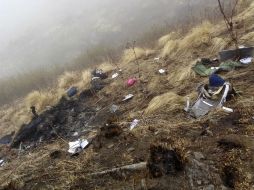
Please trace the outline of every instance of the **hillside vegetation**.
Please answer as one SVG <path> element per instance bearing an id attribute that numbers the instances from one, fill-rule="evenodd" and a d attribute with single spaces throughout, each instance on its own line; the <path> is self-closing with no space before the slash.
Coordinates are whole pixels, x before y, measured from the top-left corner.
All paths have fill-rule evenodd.
<path id="1" fill-rule="evenodd" d="M 215 23 L 208 20 L 204 20 L 188 30 L 179 28 L 166 34 L 157 40 L 154 46 L 146 47 L 129 47 L 122 52 L 121 58 L 116 61 L 108 60 L 96 66 L 109 74 L 105 88 L 91 96 L 83 96 L 82 92 L 90 89 L 91 71 L 93 67 L 81 71 L 66 72 L 58 78 L 53 88 L 33 91 L 24 98 L 11 105 L 6 105 L 0 113 L 1 123 L 1 134 L 5 135 L 14 130 L 18 131 L 21 125 L 30 121 L 32 117 L 29 108 L 34 105 L 40 114 L 50 115 L 50 109 L 65 109 L 65 103 L 61 104 L 62 98 L 70 86 L 78 86 L 79 96 L 70 99 L 66 97 L 67 105 L 66 115 L 67 120 L 63 125 L 63 130 L 70 128 L 79 128 L 82 117 L 87 118 L 86 114 L 82 113 L 76 117 L 72 116 L 73 111 L 83 109 L 99 110 L 94 117 L 96 121 L 90 123 L 88 133 L 82 134 L 80 138 L 94 139 L 90 146 L 75 157 L 71 157 L 67 154 L 69 138 L 63 136 L 64 132 L 58 135 L 56 139 L 43 142 L 36 147 L 27 150 L 21 153 L 17 150 L 2 145 L 0 153 L 9 160 L 0 170 L 0 187 L 4 189 L 206 189 L 252 189 L 254 185 L 253 138 L 254 133 L 253 126 L 254 101 L 253 97 L 254 67 L 253 63 L 247 67 L 228 72 L 220 75 L 225 79 L 231 82 L 240 94 L 236 99 L 227 102 L 227 106 L 234 109 L 234 113 L 228 114 L 220 110 L 215 110 L 200 119 L 189 118 L 183 109 L 188 96 L 192 101 L 197 97 L 196 88 L 200 83 L 207 83 L 208 79 L 197 75 L 192 69 L 198 58 L 215 58 L 220 50 L 234 48 L 233 44 L 223 21 Z M 144 170 L 132 173 L 123 171 L 115 174 L 101 175 L 92 175 L 92 173 L 126 165 L 144 162 L 153 163 L 153 153 L 158 154 L 168 149 L 173 150 L 177 153 L 179 168 L 179 172 L 155 177 L 148 170 Z M 240 1 L 239 12 L 235 19 L 242 26 L 237 29 L 240 43 L 247 46 L 254 45 L 254 1 Z M 104 129 L 109 117 L 111 122 L 120 127 L 119 134 L 109 138 L 105 138 Z M 112 104 L 120 104 L 120 114 L 112 118 L 108 111 Z M 139 81 L 130 89 L 126 85 L 126 80 L 131 77 L 136 77 Z M 135 118 L 140 120 L 138 126 L 130 132 L 129 125 Z M 131 93 L 135 95 L 133 99 L 125 103 L 121 102 L 124 96 Z M 111 75 L 121 69 L 122 73 L 117 79 L 111 79 Z M 157 71 L 162 68 L 166 70 L 168 74 L 160 75 Z M 209 135 L 201 135 L 206 126 L 209 130 Z M 60 152 L 56 159 L 51 154 L 56 151 Z M 229 142 L 226 146 L 224 142 Z"/>

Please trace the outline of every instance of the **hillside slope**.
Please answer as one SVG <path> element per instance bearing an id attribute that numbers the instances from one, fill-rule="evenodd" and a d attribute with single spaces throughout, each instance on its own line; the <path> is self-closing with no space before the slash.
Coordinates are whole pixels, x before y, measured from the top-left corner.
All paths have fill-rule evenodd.
<path id="1" fill-rule="evenodd" d="M 254 123 L 253 119 L 254 103 L 253 97 L 254 67 L 253 63 L 243 68 L 220 74 L 223 78 L 231 83 L 240 95 L 226 103 L 225 106 L 232 108 L 235 112 L 229 114 L 217 109 L 212 111 L 207 115 L 199 119 L 192 119 L 183 109 L 188 96 L 193 101 L 197 97 L 196 88 L 200 83 L 207 83 L 209 78 L 198 76 L 191 68 L 196 62 L 197 58 L 215 58 L 220 50 L 233 47 L 223 23 L 214 26 L 207 21 L 189 31 L 184 37 L 176 32 L 161 38 L 154 50 L 145 51 L 141 48 L 135 48 L 137 60 L 131 49 L 125 51 L 121 62 L 117 66 L 122 69 L 122 74 L 117 78 L 104 80 L 105 87 L 96 93 L 90 91 L 90 85 L 81 83 L 83 91 L 77 96 L 70 99 L 62 98 L 58 104 L 47 110 L 41 110 L 40 116 L 43 120 L 40 130 L 46 133 L 45 138 L 39 141 L 34 132 L 28 139 L 28 143 L 32 148 L 20 152 L 7 146 L 1 146 L 1 156 L 6 160 L 6 164 L 0 168 L 0 184 L 2 189 L 151 189 L 231 189 L 252 189 L 254 185 L 253 155 L 254 151 L 253 129 Z M 242 45 L 254 45 L 254 2 L 235 18 L 245 24 L 237 31 Z M 90 145 L 78 155 L 72 157 L 67 153 L 69 141 L 75 141 L 78 137 L 90 140 Z M 136 171 L 122 170 L 105 174 L 97 173 L 111 168 L 146 162 L 146 167 Z M 132 77 L 138 78 L 138 82 L 132 87 L 126 87 L 126 80 Z M 109 76 L 117 72 L 117 68 L 107 67 L 103 66 Z M 135 118 L 140 121 L 135 129 L 130 130 L 130 124 Z M 110 109 L 113 104 L 119 105 L 118 113 L 111 113 Z M 129 93 L 135 96 L 126 103 L 121 100 Z M 168 74 L 162 75 L 158 73 L 158 69 L 165 69 Z M 75 80 L 66 86 L 80 84 Z M 156 62 L 154 57 L 162 57 Z M 74 132 L 78 132 L 78 136 L 73 136 Z M 92 77 L 85 74 L 85 79 Z"/>

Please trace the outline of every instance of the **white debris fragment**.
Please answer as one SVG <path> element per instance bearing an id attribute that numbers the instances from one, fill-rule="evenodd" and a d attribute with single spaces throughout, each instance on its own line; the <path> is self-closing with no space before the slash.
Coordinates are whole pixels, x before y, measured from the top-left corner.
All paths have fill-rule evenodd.
<path id="1" fill-rule="evenodd" d="M 186 102 L 186 107 L 183 109 L 187 112 L 188 112 L 190 108 L 190 98 L 188 96 Z"/>
<path id="2" fill-rule="evenodd" d="M 127 94 L 123 100 L 124 101 L 128 100 L 133 98 L 135 96 L 132 94 L 128 94 L 128 96 Z"/>
<path id="3" fill-rule="evenodd" d="M 113 104 L 110 109 L 111 114 L 112 113 L 115 113 L 119 108 L 119 106 Z"/>
<path id="4" fill-rule="evenodd" d="M 225 107 L 222 107 L 223 110 L 228 113 L 233 113 L 234 112 L 233 109 Z"/>
<path id="5" fill-rule="evenodd" d="M 68 152 L 72 154 L 78 153 L 79 152 L 86 147 L 89 143 L 87 140 L 82 139 L 78 139 L 78 140 L 73 142 L 69 142 L 69 148 Z"/>
<path id="6" fill-rule="evenodd" d="M 244 47 L 246 46 L 242 45 L 237 46 L 240 48 L 238 49 L 246 48 Z"/>
<path id="7" fill-rule="evenodd" d="M 212 70 L 217 70 L 221 67 L 211 67 Z"/>
<path id="8" fill-rule="evenodd" d="M 247 57 L 249 58 L 244 58 L 239 61 L 243 64 L 250 64 L 252 62 L 253 58 L 251 57 Z"/>
<path id="9" fill-rule="evenodd" d="M 94 77 L 90 80 L 95 80 L 100 79 L 100 77 Z"/>
<path id="10" fill-rule="evenodd" d="M 160 74 L 164 74 L 166 71 L 164 69 L 160 69 L 159 72 Z"/>
<path id="11" fill-rule="evenodd" d="M 0 161 L 0 166 L 1 168 L 4 164 L 4 160 L 2 158 Z"/>
<path id="12" fill-rule="evenodd" d="M 78 132 L 74 132 L 72 136 L 78 136 L 80 134 Z"/>
<path id="13" fill-rule="evenodd" d="M 139 121 L 138 119 L 134 119 L 131 124 L 130 126 L 130 130 L 132 130 L 138 125 Z"/>
<path id="14" fill-rule="evenodd" d="M 114 73 L 112 76 L 112 79 L 116 78 L 120 75 L 118 73 Z"/>
<path id="15" fill-rule="evenodd" d="M 154 58 L 155 63 L 156 62 L 159 62 L 160 58 L 161 57 L 158 57 Z"/>

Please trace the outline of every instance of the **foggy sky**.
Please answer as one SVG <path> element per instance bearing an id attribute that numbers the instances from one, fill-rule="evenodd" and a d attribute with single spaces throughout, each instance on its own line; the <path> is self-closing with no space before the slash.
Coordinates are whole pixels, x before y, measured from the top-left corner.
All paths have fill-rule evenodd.
<path id="1" fill-rule="evenodd" d="M 197 2 L 197 0 L 127 0 L 32 0 L 0 0 L 0 75 L 2 77 L 29 70 L 42 66 L 49 67 L 53 65 L 61 65 L 70 62 L 91 46 L 98 44 L 103 41 L 112 45 L 118 45 L 126 40 L 131 39 L 145 31 L 155 24 L 162 24 L 178 12 L 183 3 L 188 1 Z M 206 2 L 212 0 L 202 0 Z"/>

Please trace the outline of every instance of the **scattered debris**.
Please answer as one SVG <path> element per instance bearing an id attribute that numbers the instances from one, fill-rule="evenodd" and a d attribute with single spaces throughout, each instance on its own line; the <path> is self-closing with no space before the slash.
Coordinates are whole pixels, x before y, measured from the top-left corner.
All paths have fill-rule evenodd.
<path id="1" fill-rule="evenodd" d="M 99 69 L 96 69 L 92 71 L 92 75 L 95 77 L 98 77 L 103 80 L 104 78 L 105 80 L 108 76 L 104 73 L 103 74 L 103 70 Z"/>
<path id="2" fill-rule="evenodd" d="M 158 57 L 154 58 L 155 63 L 156 62 L 159 62 L 160 61 L 160 57 Z"/>
<path id="3" fill-rule="evenodd" d="M 3 136 L 0 140 L 0 144 L 10 144 L 15 133 L 15 131 L 11 132 L 10 134 Z"/>
<path id="4" fill-rule="evenodd" d="M 71 88 L 67 90 L 67 93 L 68 97 L 72 97 L 77 94 L 78 91 L 76 87 L 71 87 Z"/>
<path id="5" fill-rule="evenodd" d="M 208 65 L 207 61 L 203 62 L 201 61 L 197 61 L 196 65 L 191 68 L 195 71 L 195 72 L 201 76 L 208 76 L 214 73 L 219 73 L 221 71 L 229 71 L 236 70 L 234 69 L 238 67 L 242 67 L 245 65 L 240 62 L 230 60 L 226 60 L 228 61 L 222 62 L 220 65 L 216 60 L 214 64 L 211 60 L 212 63 L 209 64 L 210 67 L 207 67 Z"/>
<path id="6" fill-rule="evenodd" d="M 115 113 L 119 110 L 119 106 L 118 106 L 114 104 L 110 107 L 110 112 L 113 113 Z"/>
<path id="7" fill-rule="evenodd" d="M 131 124 L 130 126 L 130 130 L 132 130 L 138 125 L 139 121 L 138 119 L 134 119 Z"/>
<path id="8" fill-rule="evenodd" d="M 252 62 L 253 58 L 251 57 L 247 57 L 249 58 L 244 58 L 239 61 L 243 64 L 250 64 Z"/>
<path id="9" fill-rule="evenodd" d="M 72 136 L 76 137 L 77 136 L 80 134 L 78 132 L 74 132 Z"/>
<path id="10" fill-rule="evenodd" d="M 164 175 L 175 174 L 178 172 L 183 170 L 184 166 L 182 159 L 180 155 L 176 150 L 170 149 L 167 148 L 160 145 L 151 145 L 150 150 L 150 155 L 149 160 L 147 165 L 150 173 L 152 177 L 160 177 Z"/>
<path id="11" fill-rule="evenodd" d="M 131 99 L 135 96 L 133 94 L 130 94 L 126 95 L 124 99 L 121 101 L 126 101 Z"/>
<path id="12" fill-rule="evenodd" d="M 0 167 L 4 166 L 4 164 L 5 164 L 3 159 L 0 159 Z"/>
<path id="13" fill-rule="evenodd" d="M 133 78 L 131 78 L 127 80 L 127 86 L 130 87 L 134 85 L 137 81 L 137 79 Z"/>
<path id="14" fill-rule="evenodd" d="M 188 112 L 190 108 L 190 98 L 188 96 L 186 102 L 186 107 L 183 109 L 187 112 Z"/>
<path id="15" fill-rule="evenodd" d="M 220 60 L 221 62 L 225 61 L 230 60 L 228 59 L 235 60 L 236 58 L 240 58 L 240 59 L 248 57 L 252 57 L 254 54 L 254 47 L 243 47 L 243 48 L 231 50 L 226 50 L 219 52 Z"/>
<path id="16" fill-rule="evenodd" d="M 89 143 L 87 140 L 79 139 L 78 140 L 73 142 L 69 142 L 69 148 L 68 152 L 72 154 L 74 154 L 78 153 L 82 151 L 82 149 L 84 149 Z"/>
<path id="17" fill-rule="evenodd" d="M 160 69 L 159 72 L 161 74 L 165 74 L 166 72 L 166 70 L 162 69 Z"/>
<path id="18" fill-rule="evenodd" d="M 116 78 L 120 75 L 118 73 L 114 73 L 112 76 L 112 79 Z"/>
<path id="19" fill-rule="evenodd" d="M 222 108 L 225 112 L 229 113 L 233 113 L 235 111 L 233 109 L 229 108 L 223 106 Z"/>
<path id="20" fill-rule="evenodd" d="M 209 78 L 209 85 L 206 85 L 208 84 L 202 86 L 198 89 L 199 93 L 198 97 L 195 103 L 191 106 L 187 112 L 189 112 L 192 117 L 198 118 L 205 115 L 212 109 L 217 108 L 221 108 L 227 112 L 232 113 L 233 111 L 232 109 L 224 107 L 223 106 L 229 96 L 233 95 L 235 91 L 234 90 L 231 84 L 227 82 L 216 74 L 212 74 Z M 187 108 L 187 106 L 185 110 L 186 112 Z"/>
<path id="21" fill-rule="evenodd" d="M 106 84 L 105 81 L 104 83 L 100 77 L 93 77 L 91 81 L 91 85 L 93 90 L 97 90 L 98 91 L 104 88 Z"/>
<path id="22" fill-rule="evenodd" d="M 147 162 L 140 162 L 140 163 L 128 165 L 116 168 L 106 170 L 99 172 L 92 173 L 89 175 L 94 176 L 99 176 L 108 174 L 117 173 L 125 171 L 130 171 L 128 172 L 133 171 L 131 172 L 136 171 L 141 171 L 146 169 Z"/>

